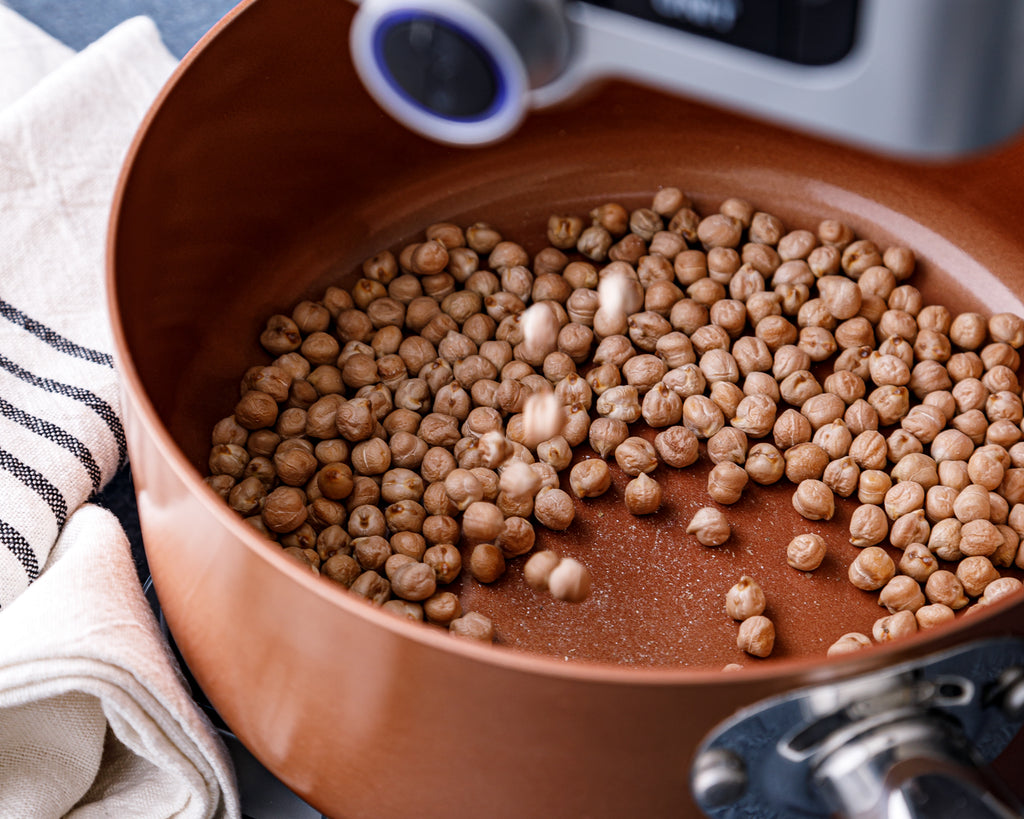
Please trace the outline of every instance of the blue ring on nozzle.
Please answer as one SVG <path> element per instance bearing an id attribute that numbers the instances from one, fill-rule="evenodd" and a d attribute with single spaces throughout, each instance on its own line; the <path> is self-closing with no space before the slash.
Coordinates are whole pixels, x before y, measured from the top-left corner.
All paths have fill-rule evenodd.
<path id="1" fill-rule="evenodd" d="M 509 98 L 508 82 L 505 74 L 489 49 L 485 48 L 475 36 L 463 26 L 443 16 L 425 14 L 421 11 L 399 10 L 387 14 L 381 18 L 373 34 L 373 55 L 379 71 L 393 91 L 407 102 L 434 117 L 456 123 L 471 123 L 487 121 L 504 108 Z M 446 115 L 430 109 L 406 91 L 394 76 L 388 63 L 384 57 L 384 39 L 389 30 L 397 24 L 424 21 L 441 24 L 456 33 L 471 45 L 481 56 L 491 71 L 496 83 L 494 100 L 485 111 L 477 115 L 464 117 Z"/>

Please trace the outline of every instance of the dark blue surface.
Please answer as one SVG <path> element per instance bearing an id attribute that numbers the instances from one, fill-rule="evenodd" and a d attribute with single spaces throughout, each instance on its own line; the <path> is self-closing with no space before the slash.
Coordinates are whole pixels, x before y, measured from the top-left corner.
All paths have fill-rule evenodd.
<path id="1" fill-rule="evenodd" d="M 0 0 L 0 1 L 66 44 L 77 50 L 84 47 L 124 20 L 137 15 L 149 16 L 155 21 L 169 50 L 180 58 L 222 17 L 236 5 L 236 0 Z"/>

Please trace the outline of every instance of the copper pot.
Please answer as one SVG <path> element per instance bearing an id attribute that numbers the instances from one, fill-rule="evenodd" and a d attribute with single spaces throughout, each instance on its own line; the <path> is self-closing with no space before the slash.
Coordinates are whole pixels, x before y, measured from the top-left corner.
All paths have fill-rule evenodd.
<path id="1" fill-rule="evenodd" d="M 916 166 L 862 154 L 635 86 L 613 83 L 560 110 L 534 114 L 511 140 L 473 151 L 439 146 L 408 133 L 382 114 L 360 87 L 344 45 L 354 7 L 338 0 L 252 0 L 237 7 L 186 57 L 148 115 L 130 151 L 118 189 L 109 242 L 109 285 L 124 391 L 124 411 L 147 556 L 166 620 L 193 674 L 224 720 L 261 762 L 307 801 L 330 816 L 697 816 L 688 776 L 697 747 L 710 730 L 741 707 L 811 684 L 840 681 L 985 637 L 1024 634 L 1020 595 L 955 624 L 827 662 L 823 650 L 845 631 L 868 631 L 880 612 L 875 600 L 844 583 L 844 517 L 818 529 L 834 544 L 835 557 L 811 581 L 786 567 L 779 551 L 801 522 L 780 490 L 758 492 L 730 513 L 738 534 L 733 551 L 702 552 L 672 533 L 699 503 L 700 470 L 670 480 L 666 513 L 638 536 L 612 502 L 591 506 L 573 535 L 559 536 L 560 550 L 585 555 L 606 592 L 577 608 L 536 606 L 513 570 L 497 589 L 463 589 L 470 606 L 493 613 L 507 645 L 474 645 L 383 613 L 300 568 L 255 535 L 202 482 L 212 425 L 231 410 L 243 369 L 262 358 L 256 339 L 265 317 L 336 283 L 352 282 L 362 258 L 413 239 L 433 220 L 487 221 L 538 250 L 547 213 L 614 199 L 637 206 L 662 184 L 678 184 L 705 208 L 728 196 L 743 196 L 796 227 L 814 227 L 822 216 L 838 217 L 881 244 L 904 243 L 919 255 L 918 285 L 928 298 L 958 310 L 1021 311 L 1024 279 L 1014 267 L 1024 251 L 1013 217 L 1024 209 L 1024 142 L 953 166 Z M 774 603 L 780 638 L 777 656 L 724 675 L 720 666 L 737 658 L 734 625 L 721 612 L 721 594 L 742 572 L 756 572 Z M 996 766 L 1009 770 L 1024 747 L 1017 740 Z M 689 596 L 676 593 L 682 572 Z"/>

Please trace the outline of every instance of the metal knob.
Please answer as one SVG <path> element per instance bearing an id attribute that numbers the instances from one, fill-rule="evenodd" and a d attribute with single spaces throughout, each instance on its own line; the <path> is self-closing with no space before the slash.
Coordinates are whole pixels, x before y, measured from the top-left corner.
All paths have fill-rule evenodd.
<path id="1" fill-rule="evenodd" d="M 527 112 L 529 91 L 554 79 L 567 63 L 569 51 L 569 29 L 560 0 L 362 0 L 350 32 L 350 47 L 355 67 L 366 88 L 384 110 L 407 127 L 431 139 L 455 145 L 479 145 L 501 140 L 517 128 Z"/>

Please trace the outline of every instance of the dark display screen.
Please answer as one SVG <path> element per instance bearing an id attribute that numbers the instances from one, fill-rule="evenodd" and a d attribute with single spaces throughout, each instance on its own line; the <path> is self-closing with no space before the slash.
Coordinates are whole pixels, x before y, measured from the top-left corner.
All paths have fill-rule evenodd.
<path id="1" fill-rule="evenodd" d="M 803 65 L 825 65 L 839 61 L 852 49 L 855 39 L 859 0 L 586 0 L 589 4 L 601 7 Z"/>

